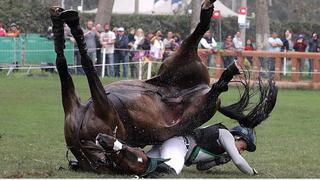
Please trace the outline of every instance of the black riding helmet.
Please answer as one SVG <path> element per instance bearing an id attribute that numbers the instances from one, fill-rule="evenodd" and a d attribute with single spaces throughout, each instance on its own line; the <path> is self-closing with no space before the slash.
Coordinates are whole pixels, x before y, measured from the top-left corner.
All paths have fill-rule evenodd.
<path id="1" fill-rule="evenodd" d="M 253 129 L 241 127 L 242 126 L 236 126 L 230 130 L 230 133 L 234 136 L 239 136 L 244 139 L 247 143 L 247 151 L 252 152 L 254 152 L 256 149 L 256 144 L 255 146 L 256 140 L 255 131 L 254 133 Z"/>

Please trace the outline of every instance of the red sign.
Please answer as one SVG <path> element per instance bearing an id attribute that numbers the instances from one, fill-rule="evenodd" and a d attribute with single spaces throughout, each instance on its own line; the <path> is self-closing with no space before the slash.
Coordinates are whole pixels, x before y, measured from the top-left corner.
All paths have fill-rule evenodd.
<path id="1" fill-rule="evenodd" d="M 212 18 L 217 19 L 219 19 L 221 15 L 220 12 L 220 10 L 215 10 L 214 12 L 213 10 L 212 17 Z"/>
<path id="2" fill-rule="evenodd" d="M 247 13 L 247 8 L 245 7 L 240 7 L 240 10 L 239 11 L 241 15 L 246 15 Z"/>

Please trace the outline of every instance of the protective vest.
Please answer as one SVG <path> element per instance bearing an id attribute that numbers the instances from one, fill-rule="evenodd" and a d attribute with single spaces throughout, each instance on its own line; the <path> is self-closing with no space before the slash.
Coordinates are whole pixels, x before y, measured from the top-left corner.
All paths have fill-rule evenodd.
<path id="1" fill-rule="evenodd" d="M 189 157 L 186 161 L 185 165 L 189 166 L 190 165 L 203 160 L 201 159 L 207 159 L 205 160 L 213 159 L 225 153 L 225 149 L 220 145 L 218 141 L 219 137 L 219 129 L 227 129 L 227 127 L 220 123 L 214 125 L 203 128 L 201 128 L 194 130 L 193 135 L 197 145 L 192 151 L 192 152 Z"/>

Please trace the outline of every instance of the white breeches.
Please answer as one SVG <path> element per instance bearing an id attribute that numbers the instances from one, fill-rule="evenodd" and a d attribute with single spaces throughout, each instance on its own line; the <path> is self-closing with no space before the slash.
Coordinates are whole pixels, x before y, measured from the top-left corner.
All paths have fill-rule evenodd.
<path id="1" fill-rule="evenodd" d="M 187 153 L 188 149 L 187 148 L 183 137 L 179 136 L 180 137 L 175 137 L 167 140 L 161 145 L 155 146 L 146 154 L 150 157 L 157 158 L 169 159 L 171 160 L 164 162 L 175 170 L 177 174 L 179 174 L 183 168 L 185 161 L 185 157 Z"/>

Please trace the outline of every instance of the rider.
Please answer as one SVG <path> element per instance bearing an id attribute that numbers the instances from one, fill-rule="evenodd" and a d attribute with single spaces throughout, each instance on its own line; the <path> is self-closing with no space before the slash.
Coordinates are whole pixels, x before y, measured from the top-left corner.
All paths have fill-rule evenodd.
<path id="1" fill-rule="evenodd" d="M 147 154 L 149 157 L 156 158 L 170 159 L 157 167 L 156 172 L 163 173 L 172 173 L 179 174 L 181 171 L 184 165 L 189 166 L 195 163 L 198 170 L 207 170 L 215 166 L 227 163 L 232 159 L 233 163 L 244 173 L 249 175 L 253 175 L 257 174 L 257 171 L 249 165 L 241 155 L 242 152 L 246 150 L 253 153 L 256 149 L 255 140 L 255 132 L 251 129 L 237 126 L 229 130 L 222 124 L 220 123 L 203 128 L 197 128 L 191 135 L 185 136 L 178 136 L 167 140 L 161 145 L 154 146 Z"/>

